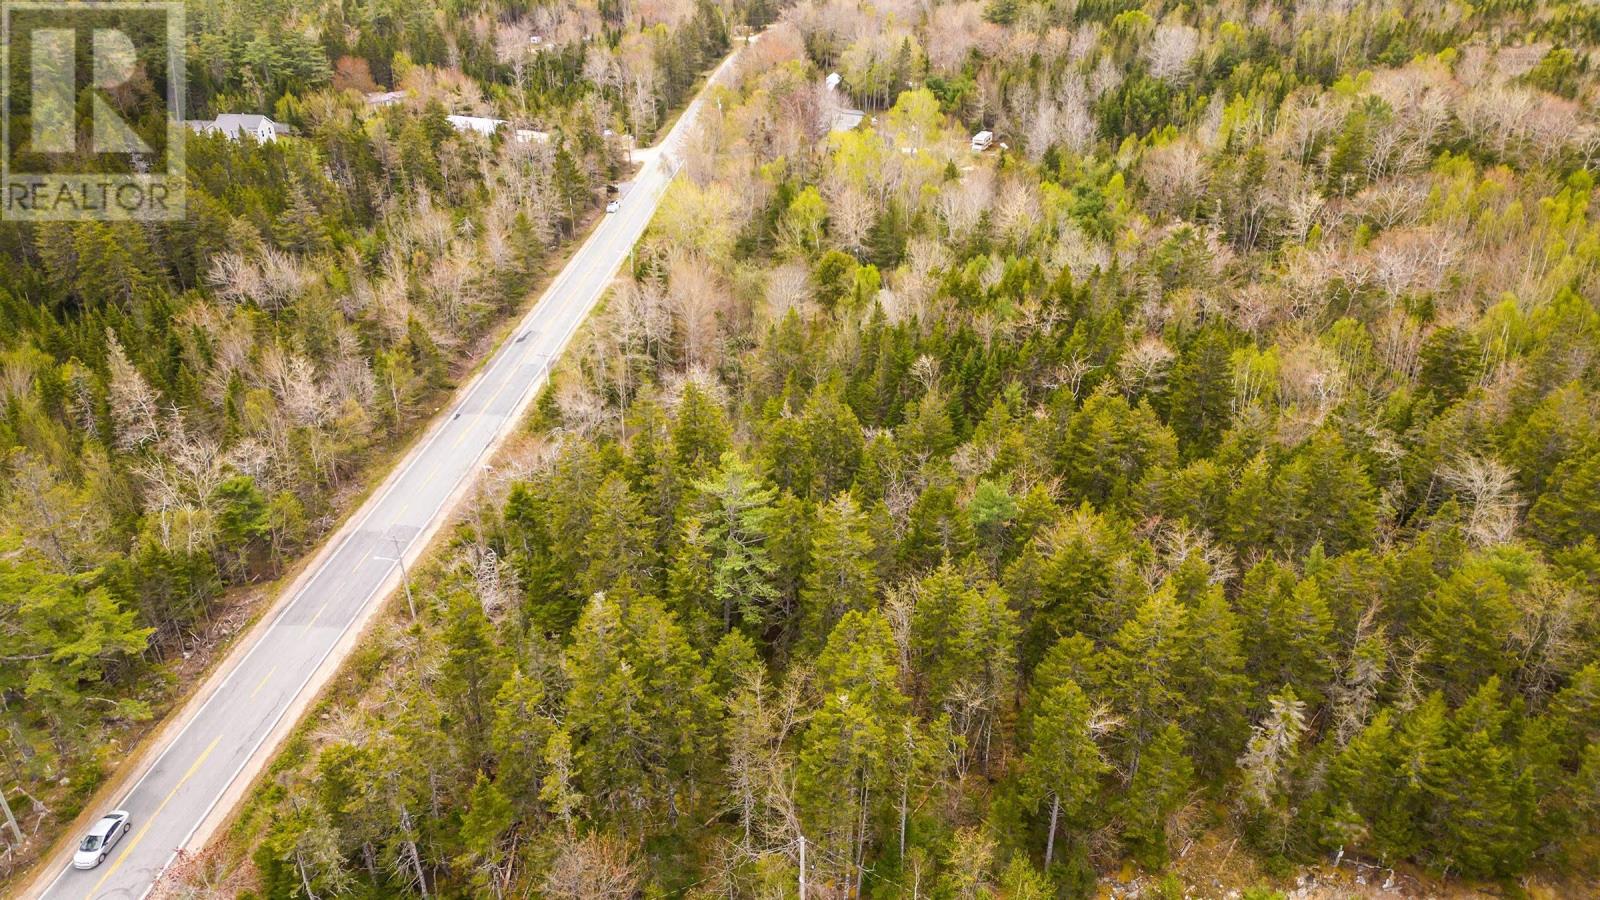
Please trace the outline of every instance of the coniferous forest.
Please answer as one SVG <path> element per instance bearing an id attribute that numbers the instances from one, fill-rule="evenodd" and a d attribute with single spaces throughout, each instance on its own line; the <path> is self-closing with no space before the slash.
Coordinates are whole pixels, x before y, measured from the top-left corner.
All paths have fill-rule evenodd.
<path id="1" fill-rule="evenodd" d="M 626 134 L 646 145 L 728 44 L 722 11 L 710 4 L 665 4 L 645 12 L 601 4 L 314 2 L 307 0 L 191 0 L 187 5 L 188 115 L 266 114 L 289 130 L 270 144 L 213 134 L 187 136 L 188 217 L 175 223 L 68 222 L 0 225 L 0 788 L 20 823 L 21 843 L 0 818 L 0 890 L 72 817 L 248 616 L 264 608 L 259 595 L 330 531 L 479 356 L 497 327 L 519 309 L 604 202 L 605 186 L 629 175 Z M 457 131 L 446 115 L 493 115 L 548 136 L 543 142 Z M 119 99 L 136 111 L 151 99 L 135 89 Z M 401 99 L 378 106 L 367 95 L 393 90 Z"/>
<path id="2" fill-rule="evenodd" d="M 1584 0 L 1211 3 L 1111 0 L 555 6 L 277 1 L 266 38 L 220 3 L 197 39 L 195 88 L 225 107 L 270 104 L 301 136 L 257 149 L 197 138 L 189 152 L 203 201 L 178 227 L 7 230 L 0 295 L 7 520 L 0 566 L 0 686 L 8 777 L 60 793 L 62 775 L 109 762 L 89 749 L 112 720 L 148 714 L 148 688 L 227 586 L 269 576 L 326 528 L 334 496 L 536 284 L 538 271 L 622 166 L 604 129 L 649 139 L 736 34 L 761 30 L 705 114 L 651 228 L 490 479 L 415 579 L 416 616 L 402 603 L 385 612 L 213 848 L 169 873 L 166 896 L 670 898 L 970 898 L 1275 896 L 1315 873 L 1330 895 L 1591 896 L 1600 890 L 1600 11 Z M 539 150 L 454 133 L 442 117 L 468 104 L 563 131 Z M 411 91 L 409 104 L 368 117 L 358 98 L 367 82 Z M 529 32 L 590 35 L 522 59 Z"/>
<path id="3" fill-rule="evenodd" d="M 1402 892 L 1593 893 L 1600 818 L 1600 295 L 1595 52 L 1600 14 L 1584 3 L 892 3 L 807 2 L 788 7 L 749 50 L 625 275 L 568 358 L 520 444 L 418 584 L 423 610 L 383 623 L 262 785 L 209 873 L 269 896 L 795 897 L 804 871 L 809 897 L 1083 897 L 1117 884 L 1146 896 L 1269 896 L 1311 865 L 1377 873 Z M 860 128 L 831 130 L 838 106 L 865 110 Z M 979 128 L 997 135 L 986 153 L 968 147 Z"/>

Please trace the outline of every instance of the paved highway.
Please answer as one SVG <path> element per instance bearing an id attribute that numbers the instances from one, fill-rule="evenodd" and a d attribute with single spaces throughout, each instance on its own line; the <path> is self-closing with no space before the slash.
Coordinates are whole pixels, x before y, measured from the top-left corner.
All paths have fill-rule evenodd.
<path id="1" fill-rule="evenodd" d="M 675 171 L 672 148 L 681 146 L 703 103 L 698 97 L 647 161 L 616 213 L 607 215 L 475 379 L 464 388 L 397 469 L 332 539 L 328 550 L 291 587 L 292 595 L 234 651 L 206 686 L 206 699 L 179 712 L 188 719 L 171 722 L 147 755 L 149 762 L 130 790 L 105 807 L 129 810 L 133 827 L 98 868 L 81 872 L 70 868 L 71 845 L 63 849 L 30 893 L 49 898 L 142 898 L 179 849 L 202 843 L 227 814 L 319 687 L 353 645 L 358 628 L 400 583 L 399 557 L 411 566 L 481 472 L 494 447 L 515 427 L 545 381 L 551 364 L 600 298 L 647 225 Z M 736 55 L 724 61 L 711 78 L 723 78 Z"/>

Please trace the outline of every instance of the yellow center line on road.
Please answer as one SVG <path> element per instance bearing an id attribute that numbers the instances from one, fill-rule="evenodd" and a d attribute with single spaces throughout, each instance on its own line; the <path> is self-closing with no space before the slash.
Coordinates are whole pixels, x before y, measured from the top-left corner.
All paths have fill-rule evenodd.
<path id="1" fill-rule="evenodd" d="M 261 680 L 251 692 L 248 699 L 253 699 L 265 685 L 275 672 L 277 667 L 275 665 Z"/>
<path id="2" fill-rule="evenodd" d="M 484 406 L 485 411 L 492 409 L 494 405 L 515 380 L 514 374 L 503 379 L 500 385 Z M 472 432 L 464 427 L 462 431 L 451 445 L 452 449 L 460 445 Z"/>
<path id="3" fill-rule="evenodd" d="M 507 377 L 489 400 L 485 407 L 486 410 L 492 408 L 495 403 L 515 379 L 512 377 Z"/>
<path id="4" fill-rule="evenodd" d="M 313 627 L 316 623 L 329 604 L 331 601 L 325 601 L 307 625 L 307 628 Z"/>
<path id="5" fill-rule="evenodd" d="M 515 380 L 515 369 L 512 374 L 507 376 L 502 380 L 500 385 L 486 403 L 483 408 L 487 414 L 504 392 Z M 457 446 L 467 437 L 470 432 L 469 430 L 463 430 L 462 434 L 457 439 L 455 443 Z"/>
<path id="6" fill-rule="evenodd" d="M 195 773 L 221 740 L 219 734 L 198 757 L 157 808 L 148 818 L 143 826 L 123 851 L 86 896 L 86 900 L 90 900 L 101 887 L 118 869 L 141 841 L 149 829 L 178 791 Z"/>
<path id="7" fill-rule="evenodd" d="M 627 253 L 649 225 L 648 214 L 641 223 L 626 223 L 618 216 L 608 232 L 603 221 L 600 228 L 579 244 L 572 257 L 538 302 L 551 306 L 550 317 L 559 325 L 572 318 L 571 327 L 564 331 L 556 350 L 564 349 L 609 285 L 600 285 L 600 295 L 581 298 L 576 283 L 589 278 L 615 254 Z M 692 101 L 674 128 L 646 161 L 639 178 L 640 200 L 650 205 L 644 212 L 655 213 L 677 173 L 667 148 L 678 146 L 706 103 L 704 96 Z M 218 735 L 197 757 L 89 892 L 91 899 L 128 859 L 178 792 L 194 776 L 218 746 L 223 735 Z M 715 85 L 738 57 L 734 54 L 722 62 L 707 81 Z M 534 380 L 551 373 L 557 354 L 542 353 L 542 371 L 536 370 Z M 493 406 L 514 381 L 522 382 L 513 375 L 504 380 L 488 403 Z M 423 481 L 430 481 L 449 465 L 447 459 L 438 461 Z M 275 674 L 275 665 L 250 693 L 253 698 Z M 325 601 L 309 624 L 316 624 L 331 601 Z M 471 430 L 463 426 L 463 433 L 455 439 L 455 447 L 463 443 Z M 412 505 L 409 496 L 400 509 L 403 516 Z M 248 751 L 253 755 L 263 746 L 259 743 Z M 489 440 L 502 423 L 494 423 Z M 557 305 L 569 305 L 575 308 L 561 309 Z M 605 269 L 614 277 L 614 267 Z M 275 620 L 271 627 L 275 628 L 281 623 Z"/>

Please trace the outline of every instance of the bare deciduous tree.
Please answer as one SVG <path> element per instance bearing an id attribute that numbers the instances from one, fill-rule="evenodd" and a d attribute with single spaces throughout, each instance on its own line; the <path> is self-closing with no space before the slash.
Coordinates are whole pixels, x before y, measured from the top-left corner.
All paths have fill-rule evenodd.
<path id="1" fill-rule="evenodd" d="M 986 167 L 978 167 L 965 174 L 957 184 L 944 188 L 935 205 L 952 238 L 962 240 L 977 226 L 982 216 L 993 203 L 995 190 L 993 171 Z"/>
<path id="2" fill-rule="evenodd" d="M 628 900 L 634 896 L 640 885 L 640 867 L 632 852 L 621 838 L 599 831 L 563 841 L 543 881 L 542 890 L 546 896 L 568 900 Z"/>
<path id="3" fill-rule="evenodd" d="M 802 308 L 810 300 L 812 289 L 810 271 L 802 262 L 787 262 L 774 269 L 768 277 L 766 286 L 767 316 L 774 321 L 781 319 L 791 310 Z"/>
<path id="4" fill-rule="evenodd" d="M 1521 504 L 1515 489 L 1515 476 L 1510 468 L 1492 457 L 1468 454 L 1438 472 L 1443 481 L 1462 494 L 1467 504 L 1467 537 L 1479 546 L 1495 546 L 1513 540 Z"/>
<path id="5" fill-rule="evenodd" d="M 1144 52 L 1151 76 L 1159 79 L 1183 82 L 1190 76 L 1190 65 L 1199 49 L 1199 32 L 1193 27 L 1180 24 L 1162 24 L 1156 28 Z"/>
<path id="6" fill-rule="evenodd" d="M 106 335 L 108 352 L 110 407 L 118 447 L 127 450 L 143 447 L 158 439 L 161 435 L 159 401 L 155 393 L 143 376 L 129 361 L 121 344 L 113 332 L 108 329 Z"/>
<path id="7" fill-rule="evenodd" d="M 845 185 L 831 193 L 828 201 L 829 209 L 829 228 L 836 240 L 846 249 L 859 256 L 866 251 L 866 240 L 874 220 L 876 205 L 860 190 L 852 185 Z"/>

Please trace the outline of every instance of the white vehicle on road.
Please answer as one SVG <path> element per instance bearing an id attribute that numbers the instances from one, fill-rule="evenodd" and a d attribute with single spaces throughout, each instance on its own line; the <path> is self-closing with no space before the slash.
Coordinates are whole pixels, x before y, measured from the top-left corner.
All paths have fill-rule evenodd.
<path id="1" fill-rule="evenodd" d="M 381 608 L 381 601 L 409 582 L 407 566 L 416 565 L 504 441 L 514 435 L 559 360 L 638 243 L 673 178 L 669 155 L 686 141 L 714 89 L 694 99 L 627 190 L 628 214 L 604 215 L 546 289 L 445 411 L 292 583 L 198 690 L 197 700 L 172 717 L 143 753 L 144 768 L 126 772 L 134 785 L 114 800 L 124 810 L 140 810 L 140 831 L 76 857 L 96 869 L 88 873 L 73 867 L 73 843 L 40 869 L 40 890 L 22 889 L 31 900 L 145 897 L 178 851 L 201 848 L 243 799 L 271 756 Z M 726 59 L 709 80 L 715 85 L 740 57 Z"/>
<path id="2" fill-rule="evenodd" d="M 606 206 L 606 213 L 616 213 L 620 208 L 620 202 L 617 200 L 611 200 Z"/>
<path id="3" fill-rule="evenodd" d="M 92 826 L 87 834 L 80 843 L 73 859 L 73 867 L 79 869 L 92 869 L 103 862 L 110 850 L 130 828 L 131 819 L 129 814 L 122 810 L 116 810 L 107 814 Z"/>

